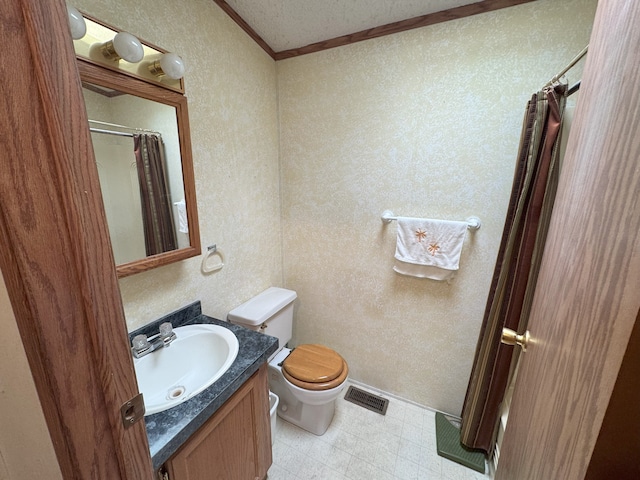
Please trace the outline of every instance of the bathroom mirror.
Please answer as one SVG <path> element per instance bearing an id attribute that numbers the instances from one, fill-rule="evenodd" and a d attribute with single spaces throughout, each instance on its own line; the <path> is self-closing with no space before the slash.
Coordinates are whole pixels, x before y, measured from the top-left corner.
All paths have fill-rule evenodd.
<path id="1" fill-rule="evenodd" d="M 123 277 L 201 254 L 197 216 L 194 179 L 186 97 L 177 92 L 93 63 L 82 58 L 77 58 L 106 213 L 118 276 Z"/>

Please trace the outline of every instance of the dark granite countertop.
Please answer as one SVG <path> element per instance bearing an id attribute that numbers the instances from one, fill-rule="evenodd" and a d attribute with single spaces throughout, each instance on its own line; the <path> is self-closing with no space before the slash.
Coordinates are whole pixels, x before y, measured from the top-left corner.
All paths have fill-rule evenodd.
<path id="1" fill-rule="evenodd" d="M 230 329 L 239 340 L 239 351 L 236 359 L 227 372 L 207 389 L 183 403 L 162 412 L 145 417 L 146 427 L 153 467 L 155 471 L 175 453 L 190 436 L 194 433 L 243 385 L 245 381 L 251 377 L 277 348 L 277 338 L 262 334 L 237 325 L 215 319 L 202 314 L 200 302 L 193 303 L 129 334 L 130 338 L 141 333 L 152 335 L 158 332 L 159 323 L 170 321 L 174 327 L 192 324 L 216 324 Z"/>

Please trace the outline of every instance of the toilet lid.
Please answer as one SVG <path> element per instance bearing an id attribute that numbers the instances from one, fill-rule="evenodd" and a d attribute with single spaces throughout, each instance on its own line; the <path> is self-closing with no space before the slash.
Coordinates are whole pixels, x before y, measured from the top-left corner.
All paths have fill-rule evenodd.
<path id="1" fill-rule="evenodd" d="M 295 348 L 283 363 L 282 367 L 283 371 L 291 377 L 302 382 L 315 384 L 326 383 L 336 379 L 343 374 L 346 365 L 343 359 L 338 353 L 331 349 L 322 345 L 310 344 L 305 344 Z"/>

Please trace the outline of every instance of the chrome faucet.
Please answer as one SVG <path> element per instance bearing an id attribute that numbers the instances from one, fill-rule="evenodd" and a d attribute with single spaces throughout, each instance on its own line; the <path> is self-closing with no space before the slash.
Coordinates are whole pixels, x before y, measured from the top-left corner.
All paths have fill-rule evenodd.
<path id="1" fill-rule="evenodd" d="M 135 336 L 132 341 L 132 353 L 135 358 L 140 358 L 160 348 L 169 346 L 177 337 L 173 330 L 171 322 L 164 322 L 159 327 L 159 333 L 149 338 L 146 335 L 142 334 Z"/>

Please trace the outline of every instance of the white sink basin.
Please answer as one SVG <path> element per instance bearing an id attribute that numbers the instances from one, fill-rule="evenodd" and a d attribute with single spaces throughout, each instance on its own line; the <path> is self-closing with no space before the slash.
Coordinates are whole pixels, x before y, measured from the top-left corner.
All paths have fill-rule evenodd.
<path id="1" fill-rule="evenodd" d="M 157 413 L 178 405 L 206 389 L 226 372 L 235 360 L 239 347 L 237 338 L 230 330 L 221 326 L 208 324 L 199 324 L 179 327 L 174 329 L 177 338 L 167 347 L 161 348 L 141 358 L 134 358 L 134 364 L 139 390 L 143 395 L 146 410 L 145 415 Z"/>

